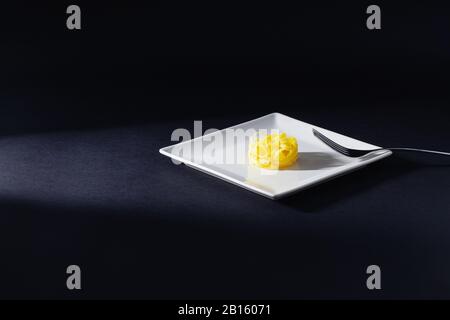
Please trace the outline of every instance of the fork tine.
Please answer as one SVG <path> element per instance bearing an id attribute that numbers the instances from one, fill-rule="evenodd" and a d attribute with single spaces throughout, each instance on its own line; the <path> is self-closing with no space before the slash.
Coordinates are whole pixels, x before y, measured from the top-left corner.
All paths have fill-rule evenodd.
<path id="1" fill-rule="evenodd" d="M 351 152 L 349 149 L 344 147 L 329 139 L 326 140 L 330 143 L 328 144 L 332 146 L 336 149 L 339 150 L 343 153 L 348 154 Z"/>
<path id="2" fill-rule="evenodd" d="M 331 141 L 324 139 L 321 137 L 319 137 L 321 140 L 331 148 L 343 154 L 348 155 L 350 153 L 349 150 L 348 150 L 341 146 L 337 145 Z"/>
<path id="3" fill-rule="evenodd" d="M 346 156 L 351 157 L 359 157 L 369 153 L 373 151 L 379 150 L 381 149 L 365 150 L 359 150 L 347 148 L 341 145 L 327 137 L 323 134 L 313 128 L 312 130 L 313 130 L 314 135 L 331 148 L 340 153 Z"/>
<path id="4" fill-rule="evenodd" d="M 313 132 L 316 136 L 330 147 L 335 150 L 345 155 L 351 155 L 351 151 L 349 149 L 342 146 L 331 140 L 319 132 L 317 130 L 313 129 Z"/>
<path id="5" fill-rule="evenodd" d="M 346 156 L 351 157 L 359 157 L 366 154 L 371 151 L 361 150 L 356 150 L 344 147 L 336 142 L 335 142 L 319 132 L 317 130 L 313 129 L 314 134 L 321 140 L 331 148 L 340 153 Z"/>
<path id="6" fill-rule="evenodd" d="M 337 151 L 344 154 L 345 155 L 351 155 L 351 150 L 350 150 L 347 148 L 342 146 L 331 140 L 327 138 L 326 140 L 328 145 Z"/>
<path id="7" fill-rule="evenodd" d="M 348 154 L 348 150 L 342 147 L 337 145 L 331 141 L 324 139 L 321 137 L 320 137 L 323 142 L 333 149 L 339 152 L 346 154 Z"/>

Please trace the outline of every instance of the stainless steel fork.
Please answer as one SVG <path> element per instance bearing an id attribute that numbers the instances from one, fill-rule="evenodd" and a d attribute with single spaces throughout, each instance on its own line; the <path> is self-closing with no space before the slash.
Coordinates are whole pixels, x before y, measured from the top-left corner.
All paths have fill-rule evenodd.
<path id="1" fill-rule="evenodd" d="M 420 149 L 412 148 L 396 148 L 398 147 L 393 148 L 389 147 L 390 148 L 380 148 L 365 150 L 347 148 L 325 136 L 325 135 L 321 133 L 317 130 L 313 128 L 312 130 L 314 135 L 331 148 L 340 153 L 346 156 L 351 157 L 360 157 L 372 152 L 376 151 L 385 150 L 400 150 L 405 151 L 422 152 L 450 156 L 450 153 L 446 152 L 431 150 Z"/>

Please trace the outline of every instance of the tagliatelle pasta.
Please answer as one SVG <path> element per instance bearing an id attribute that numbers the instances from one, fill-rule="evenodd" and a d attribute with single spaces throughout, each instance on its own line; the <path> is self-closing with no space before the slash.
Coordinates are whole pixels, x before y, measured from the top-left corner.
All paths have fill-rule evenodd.
<path id="1" fill-rule="evenodd" d="M 250 141 L 248 156 L 251 164 L 262 168 L 275 170 L 288 167 L 295 163 L 298 157 L 298 147 L 297 140 L 293 137 L 289 137 L 284 133 L 279 134 L 275 133 L 274 134 L 266 135 L 259 138 L 255 136 Z"/>

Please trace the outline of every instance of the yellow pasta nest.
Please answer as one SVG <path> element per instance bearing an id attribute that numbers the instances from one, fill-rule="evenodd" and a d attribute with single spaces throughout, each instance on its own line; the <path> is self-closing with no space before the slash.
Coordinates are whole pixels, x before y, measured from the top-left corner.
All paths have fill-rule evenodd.
<path id="1" fill-rule="evenodd" d="M 251 164 L 262 168 L 275 170 L 288 167 L 295 163 L 298 157 L 298 145 L 296 139 L 293 137 L 289 137 L 284 133 L 279 134 L 275 133 L 274 134 L 266 135 L 259 138 L 253 137 L 250 142 L 248 155 Z"/>

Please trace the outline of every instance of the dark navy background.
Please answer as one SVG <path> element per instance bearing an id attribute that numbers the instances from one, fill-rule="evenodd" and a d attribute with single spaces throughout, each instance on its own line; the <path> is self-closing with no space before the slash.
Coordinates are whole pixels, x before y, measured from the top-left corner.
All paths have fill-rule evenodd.
<path id="1" fill-rule="evenodd" d="M 82 10 L 82 31 L 67 31 L 65 9 L 72 2 L 38 2 L 1 5 L 0 24 L 0 298 L 244 298 L 248 299 L 339 298 L 450 298 L 450 201 L 449 159 L 400 153 L 361 170 L 277 202 L 275 202 L 183 166 L 175 166 L 157 151 L 170 143 L 171 132 L 178 127 L 193 129 L 193 120 L 203 120 L 204 129 L 223 128 L 275 111 L 382 146 L 405 146 L 450 150 L 449 112 L 450 16 L 448 5 L 435 1 L 419 4 L 409 1 L 377 2 L 382 11 L 382 30 L 370 31 L 365 27 L 367 1 L 301 3 L 291 4 L 265 3 L 198 2 L 78 2 Z M 82 292 L 67 291 L 65 268 L 74 263 L 82 268 Z M 376 264 L 382 268 L 382 291 L 370 291 L 365 288 L 367 265 Z"/>

